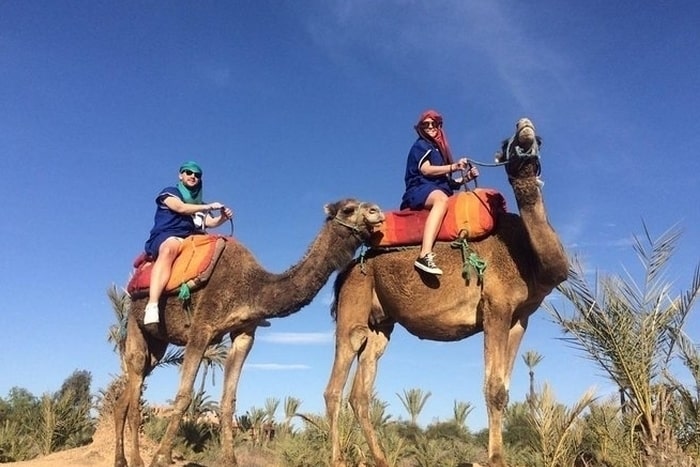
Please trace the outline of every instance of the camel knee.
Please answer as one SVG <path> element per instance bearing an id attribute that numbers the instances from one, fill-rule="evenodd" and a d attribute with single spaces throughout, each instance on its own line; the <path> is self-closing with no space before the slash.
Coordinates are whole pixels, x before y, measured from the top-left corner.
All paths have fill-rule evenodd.
<path id="1" fill-rule="evenodd" d="M 488 406 L 500 411 L 505 409 L 507 405 L 509 396 L 508 391 L 505 386 L 501 380 L 497 381 L 489 382 L 487 388 L 486 395 Z"/>
<path id="2" fill-rule="evenodd" d="M 365 344 L 367 340 L 367 335 L 369 331 L 368 326 L 356 326 L 351 330 L 349 339 L 351 346 L 352 350 L 357 354 Z"/>
<path id="3" fill-rule="evenodd" d="M 251 347 L 255 336 L 248 334 L 238 334 L 233 341 L 233 345 L 237 351 L 245 351 Z"/>

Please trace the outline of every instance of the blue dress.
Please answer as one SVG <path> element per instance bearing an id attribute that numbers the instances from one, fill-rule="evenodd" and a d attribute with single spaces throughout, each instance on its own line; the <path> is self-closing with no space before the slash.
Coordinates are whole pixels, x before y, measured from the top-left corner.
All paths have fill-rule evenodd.
<path id="1" fill-rule="evenodd" d="M 165 205 L 164 200 L 171 195 L 176 197 L 184 202 L 183 198 L 177 187 L 171 186 L 163 189 L 155 199 L 157 207 L 154 217 L 154 225 L 150 232 L 149 238 L 145 244 L 145 251 L 150 257 L 155 258 L 157 257 L 160 245 L 169 237 L 177 237 L 184 238 L 198 232 L 193 216 L 179 214 L 173 211 Z"/>
<path id="2" fill-rule="evenodd" d="M 422 174 L 419 167 L 427 160 L 432 165 L 446 165 L 437 146 L 431 142 L 422 138 L 418 138 L 411 148 L 408 155 L 407 159 L 405 175 L 405 182 L 406 190 L 402 198 L 401 209 L 407 209 L 417 210 L 424 209 L 426 200 L 430 193 L 436 190 L 440 190 L 449 196 L 453 194 L 453 190 L 450 186 L 450 180 L 448 176 L 444 175 L 429 177 Z"/>

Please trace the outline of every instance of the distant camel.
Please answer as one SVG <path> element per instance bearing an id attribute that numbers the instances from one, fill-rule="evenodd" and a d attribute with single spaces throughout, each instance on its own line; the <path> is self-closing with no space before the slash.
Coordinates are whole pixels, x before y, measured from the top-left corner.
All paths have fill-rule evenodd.
<path id="1" fill-rule="evenodd" d="M 127 379 L 126 387 L 115 403 L 115 467 L 127 467 L 124 451 L 124 426 L 128 415 L 132 438 L 131 467 L 144 467 L 139 451 L 140 399 L 144 379 L 164 355 L 168 344 L 185 346 L 183 362 L 180 371 L 180 382 L 168 427 L 150 466 L 163 467 L 171 464 L 173 442 L 184 412 L 192 400 L 193 385 L 203 354 L 208 346 L 218 341 L 228 332 L 233 342 L 224 367 L 224 386 L 221 403 L 222 456 L 221 465 L 237 466 L 233 445 L 233 418 L 236 390 L 241 368 L 251 346 L 256 327 L 267 319 L 287 316 L 298 311 L 312 300 L 333 272 L 346 266 L 352 259 L 358 247 L 368 239 L 374 227 L 385 219 L 377 205 L 348 199 L 325 206 L 326 220 L 320 232 L 300 262 L 281 274 L 275 274 L 265 271 L 246 248 L 236 241 L 228 241 L 206 286 L 192 294 L 190 314 L 185 313 L 177 297 L 165 297 L 161 302 L 162 318 L 156 335 L 148 333 L 142 326 L 146 297 L 134 300 L 128 319 L 124 359 Z"/>
<path id="2" fill-rule="evenodd" d="M 502 416 L 507 403 L 510 379 L 515 359 L 530 316 L 550 292 L 567 277 L 568 261 L 561 243 L 548 221 L 543 202 L 539 178 L 539 141 L 529 120 L 523 119 L 517 123 L 515 136 L 503 144 L 503 159 L 507 159 L 506 170 L 521 214 L 503 213 L 497 217 L 495 232 L 482 240 L 469 242 L 469 246 L 487 265 L 481 281 L 473 270 L 469 281 L 462 277 L 463 259 L 461 252 L 439 243 L 436 248 L 444 274 L 439 278 L 413 269 L 416 249 L 370 250 L 361 262 L 354 262 L 338 275 L 335 284 L 335 301 L 331 312 L 336 320 L 336 341 L 335 358 L 327 388 L 324 394 L 330 426 L 332 449 L 331 465 L 335 467 L 347 466 L 341 455 L 338 420 L 343 391 L 354 359 L 358 360 L 349 400 L 365 436 L 376 467 L 389 467 L 370 420 L 370 405 L 378 362 L 388 343 L 396 322 L 419 338 L 440 341 L 457 341 L 484 331 L 485 385 L 484 389 L 489 421 L 489 459 L 491 467 L 505 467 L 502 443 Z"/>

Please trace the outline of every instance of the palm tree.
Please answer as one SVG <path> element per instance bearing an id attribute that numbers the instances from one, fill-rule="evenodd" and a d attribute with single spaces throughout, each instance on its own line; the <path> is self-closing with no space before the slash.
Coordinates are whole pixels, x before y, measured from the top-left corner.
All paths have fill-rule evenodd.
<path id="1" fill-rule="evenodd" d="M 431 394 L 429 390 L 426 394 L 422 389 L 416 388 L 404 390 L 403 396 L 397 394 L 403 405 L 409 414 L 411 425 L 417 425 L 417 420 L 427 401 Z"/>
<path id="2" fill-rule="evenodd" d="M 473 411 L 474 407 L 468 402 L 463 402 L 455 400 L 453 407 L 453 421 L 457 426 L 466 428 L 466 420 L 469 414 Z"/>
<path id="3" fill-rule="evenodd" d="M 534 380 L 534 367 L 538 365 L 542 361 L 544 357 L 536 351 L 532 350 L 529 350 L 522 355 L 522 357 L 524 362 L 528 368 L 529 372 L 529 393 L 526 400 L 531 404 L 534 400 L 535 395 Z"/>
<path id="4" fill-rule="evenodd" d="M 534 464 L 546 467 L 554 467 L 566 465 L 574 465 L 583 434 L 585 422 L 582 416 L 584 412 L 595 400 L 594 391 L 590 389 L 576 402 L 572 408 L 568 408 L 557 402 L 549 385 L 545 384 L 541 394 L 530 402 L 530 409 L 525 417 L 532 430 L 530 445 L 533 449 L 535 460 Z"/>
<path id="5" fill-rule="evenodd" d="M 671 402 L 676 391 L 668 375 L 672 374 L 670 366 L 671 360 L 679 354 L 679 344 L 687 340 L 683 327 L 696 299 L 700 293 L 700 265 L 697 265 L 690 288 L 671 298 L 671 284 L 664 281 L 665 269 L 676 247 L 681 232 L 676 228 L 670 229 L 654 241 L 644 225 L 645 238 L 634 237 L 634 248 L 644 268 L 643 283 L 639 286 L 628 272 L 625 277 L 613 276 L 597 278 L 593 288 L 585 281 L 583 268 L 577 259 L 573 261 L 567 282 L 559 286 L 560 293 L 572 303 L 578 313 L 568 318 L 553 303 L 546 303 L 545 307 L 564 330 L 566 341 L 585 352 L 585 356 L 592 361 L 625 392 L 628 406 L 637 425 L 633 427 L 638 435 L 648 464 L 661 453 L 674 451 Z"/>
<path id="6" fill-rule="evenodd" d="M 202 373 L 200 384 L 200 392 L 204 393 L 204 388 L 208 372 L 211 370 L 212 381 L 212 385 L 215 385 L 215 369 L 222 369 L 226 360 L 230 346 L 230 340 L 227 338 L 220 342 L 207 348 L 202 358 L 200 366 Z"/>
<path id="7" fill-rule="evenodd" d="M 113 350 L 118 352 L 120 356 L 122 370 L 124 370 L 124 362 L 122 357 L 126 339 L 126 327 L 127 319 L 131 303 L 130 296 L 123 288 L 119 289 L 114 283 L 107 290 L 107 295 L 112 305 L 112 309 L 115 315 L 117 322 L 109 326 L 107 341 L 113 344 Z"/>
<path id="8" fill-rule="evenodd" d="M 291 419 L 297 414 L 302 402 L 300 399 L 289 396 L 287 396 L 284 401 L 284 420 L 283 424 L 284 430 L 287 434 L 291 432 Z"/>

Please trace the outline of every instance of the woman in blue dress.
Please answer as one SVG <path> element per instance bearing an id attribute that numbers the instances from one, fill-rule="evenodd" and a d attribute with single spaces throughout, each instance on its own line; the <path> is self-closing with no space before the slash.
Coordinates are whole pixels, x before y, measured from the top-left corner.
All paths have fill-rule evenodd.
<path id="1" fill-rule="evenodd" d="M 202 168 L 195 162 L 189 161 L 180 165 L 178 185 L 163 188 L 156 198 L 156 211 L 154 217 L 154 225 L 145 246 L 145 250 L 149 257 L 155 259 L 151 272 L 149 291 L 149 299 L 145 309 L 144 324 L 159 323 L 159 303 L 162 292 L 170 277 L 172 266 L 180 251 L 183 239 L 197 233 L 204 233 L 205 229 L 217 227 L 233 217 L 233 211 L 219 202 L 206 203 L 202 202 Z M 212 210 L 219 210 L 219 215 L 211 215 Z"/>
<path id="2" fill-rule="evenodd" d="M 453 186 L 465 180 L 452 180 L 452 172 L 462 171 L 467 182 L 479 176 L 478 170 L 469 164 L 465 157 L 454 162 L 443 127 L 443 117 L 435 110 L 428 110 L 421 115 L 415 128 L 418 137 L 408 153 L 405 175 L 405 183 L 406 189 L 402 199 L 401 209 L 411 209 L 415 210 L 426 209 L 430 211 L 426 220 L 419 256 L 413 265 L 419 269 L 435 275 L 442 275 L 442 270 L 435 264 L 435 256 L 432 249 L 441 225 L 447 211 L 448 199 L 453 193 Z"/>

